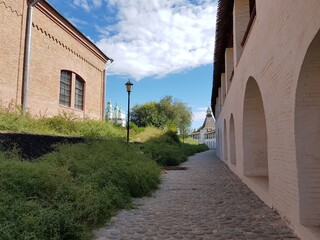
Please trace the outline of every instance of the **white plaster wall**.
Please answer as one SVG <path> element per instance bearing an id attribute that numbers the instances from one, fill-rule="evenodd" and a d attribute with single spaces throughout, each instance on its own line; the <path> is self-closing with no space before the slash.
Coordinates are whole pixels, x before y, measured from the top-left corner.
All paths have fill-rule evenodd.
<path id="1" fill-rule="evenodd" d="M 220 159 L 221 157 L 220 153 L 221 149 L 221 141 L 220 132 L 221 130 L 216 128 L 216 134 L 217 132 L 216 137 L 216 154 Z"/>
<path id="2" fill-rule="evenodd" d="M 235 65 L 237 64 L 241 56 L 243 49 L 241 45 L 241 43 L 247 27 L 247 23 L 249 22 L 250 17 L 249 4 L 249 0 L 235 0 L 234 3 L 233 19 L 234 45 L 234 61 Z"/>
<path id="3" fill-rule="evenodd" d="M 204 145 L 205 143 L 209 148 L 210 149 L 215 149 L 216 147 L 216 143 L 215 139 L 205 139 L 204 141 Z"/>
<path id="4" fill-rule="evenodd" d="M 230 148 L 230 154 L 229 152 L 230 158 L 230 163 L 236 165 L 236 149 L 235 134 L 234 119 L 233 115 L 231 115 L 229 123 L 229 134 L 230 144 L 229 142 Z"/>
<path id="5" fill-rule="evenodd" d="M 304 1 L 298 0 L 256 0 L 257 15 L 241 55 L 234 71 L 234 76 L 216 124 L 220 132 L 224 133 L 224 119 L 229 119 L 232 113 L 235 119 L 235 130 L 237 165 L 228 164 L 232 170 L 254 191 L 268 204 L 273 207 L 291 224 L 298 235 L 304 240 L 320 240 L 320 227 L 307 227 L 300 224 L 299 207 L 299 197 L 297 173 L 296 150 L 294 120 L 296 89 L 302 64 L 308 48 L 320 28 L 320 0 L 308 0 Z M 247 81 L 251 76 L 256 80 L 260 89 L 265 112 L 267 133 L 269 181 L 269 191 L 265 190 L 260 183 L 244 176 L 243 160 L 243 116 L 245 89 Z M 218 151 L 222 152 L 222 146 L 220 145 Z M 229 120 L 226 126 L 229 130 Z M 219 139 L 222 144 L 225 139 Z"/>
<path id="6" fill-rule="evenodd" d="M 227 48 L 225 52 L 225 69 L 226 85 L 227 85 L 226 87 L 227 91 L 225 92 L 228 92 L 230 87 L 231 81 L 230 82 L 231 78 L 233 69 L 234 69 L 233 48 Z"/>
<path id="7" fill-rule="evenodd" d="M 320 191 L 319 187 L 320 179 L 320 30 L 309 48 L 301 70 L 298 85 L 296 98 L 295 123 L 297 157 L 298 175 L 300 194 L 300 218 L 302 223 L 309 226 L 320 226 Z"/>
<path id="8" fill-rule="evenodd" d="M 221 75 L 221 98 L 220 97 L 221 101 L 220 102 L 221 106 L 223 105 L 226 97 L 226 78 L 224 73 L 222 74 Z"/>
<path id="9" fill-rule="evenodd" d="M 227 126 L 226 119 L 224 119 L 224 123 L 223 138 L 223 161 L 227 162 L 228 160 L 228 139 Z"/>
<path id="10" fill-rule="evenodd" d="M 243 115 L 243 137 L 244 159 L 244 175 L 246 176 L 259 177 L 263 176 L 268 177 L 267 144 L 266 121 L 265 116 L 263 103 L 261 97 L 261 93 L 258 85 L 257 84 L 256 80 L 250 77 L 247 83 L 245 90 L 244 106 Z"/>

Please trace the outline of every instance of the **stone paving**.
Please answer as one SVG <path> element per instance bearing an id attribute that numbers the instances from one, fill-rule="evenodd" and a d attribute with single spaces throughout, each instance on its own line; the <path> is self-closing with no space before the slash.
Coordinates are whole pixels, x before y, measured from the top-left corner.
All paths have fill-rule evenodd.
<path id="1" fill-rule="evenodd" d="M 112 218 L 110 225 L 95 231 L 94 233 L 97 240 L 116 239 L 148 240 L 163 239 L 227 240 L 232 239 L 238 240 L 242 239 L 263 240 L 289 240 L 298 239 L 287 226 L 285 222 L 271 209 L 264 204 L 261 200 L 244 185 L 238 177 L 233 174 L 225 164 L 216 158 L 213 151 L 208 151 L 191 157 L 181 166 L 189 168 L 185 170 L 169 170 L 162 177 L 162 183 L 160 188 L 152 197 L 139 199 L 135 199 L 136 209 L 122 211 L 116 216 Z"/>

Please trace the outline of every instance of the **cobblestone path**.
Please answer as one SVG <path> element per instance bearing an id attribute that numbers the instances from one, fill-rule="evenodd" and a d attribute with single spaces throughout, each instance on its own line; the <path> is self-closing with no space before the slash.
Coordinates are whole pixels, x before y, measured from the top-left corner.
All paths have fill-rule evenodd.
<path id="1" fill-rule="evenodd" d="M 186 163 L 182 164 L 188 170 L 171 170 L 162 176 L 161 188 L 150 198 L 135 199 L 136 209 L 122 211 L 116 216 L 112 218 L 110 225 L 95 231 L 96 240 L 123 239 L 150 240 L 161 239 L 230 240 L 248 239 L 257 240 L 288 240 L 298 239 L 276 213 L 268 207 L 235 176 L 224 163 L 216 158 L 212 150 L 190 157 Z"/>

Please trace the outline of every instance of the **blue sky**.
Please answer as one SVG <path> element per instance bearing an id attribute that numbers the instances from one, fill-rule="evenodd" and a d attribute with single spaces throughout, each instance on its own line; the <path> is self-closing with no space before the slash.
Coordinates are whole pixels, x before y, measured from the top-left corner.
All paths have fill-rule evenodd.
<path id="1" fill-rule="evenodd" d="M 186 103 L 192 108 L 193 114 L 192 128 L 199 128 L 204 120 L 206 110 L 210 105 L 212 83 L 214 40 L 216 13 L 216 0 L 73 0 L 66 1 L 56 0 L 46 0 L 57 10 L 103 51 L 108 56 L 114 60 L 114 64 L 108 69 L 106 96 L 107 94 L 107 101 L 111 100 L 113 104 L 117 103 L 127 109 L 127 94 L 124 84 L 130 79 L 134 84 L 131 96 L 131 106 L 151 101 L 157 101 L 168 94 Z"/>

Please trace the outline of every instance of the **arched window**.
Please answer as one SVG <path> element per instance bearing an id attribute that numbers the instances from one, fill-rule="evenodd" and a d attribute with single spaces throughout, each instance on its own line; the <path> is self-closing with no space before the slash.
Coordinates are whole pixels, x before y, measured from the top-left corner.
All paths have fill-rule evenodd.
<path id="1" fill-rule="evenodd" d="M 78 75 L 70 71 L 66 70 L 61 70 L 60 79 L 60 89 L 59 100 L 59 104 L 64 106 L 71 107 L 72 104 L 75 109 L 83 110 L 84 108 L 85 86 L 85 81 Z"/>

